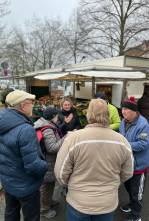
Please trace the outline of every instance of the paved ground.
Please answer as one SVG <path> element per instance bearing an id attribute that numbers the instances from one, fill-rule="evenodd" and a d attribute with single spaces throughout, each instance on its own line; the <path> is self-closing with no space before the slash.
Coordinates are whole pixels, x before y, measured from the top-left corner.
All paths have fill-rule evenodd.
<path id="1" fill-rule="evenodd" d="M 149 174 L 148 176 L 146 186 L 144 197 L 144 205 L 142 213 L 142 221 L 149 221 L 149 208 L 148 210 L 149 202 Z M 60 195 L 59 193 L 60 200 L 61 199 L 61 203 L 59 207 L 57 209 L 57 213 L 58 215 L 54 218 L 49 220 L 52 221 L 65 221 L 65 202 L 62 196 L 61 198 Z M 120 204 L 124 204 L 127 203 L 128 199 L 128 196 L 123 186 L 120 189 L 119 193 L 120 199 Z M 4 212 L 4 199 L 2 195 L 0 197 L 0 221 L 2 221 L 4 220 L 3 216 Z M 118 208 L 116 211 L 115 216 L 113 221 L 124 221 L 125 217 Z M 42 218 L 41 217 L 41 221 L 47 221 L 50 219 Z"/>

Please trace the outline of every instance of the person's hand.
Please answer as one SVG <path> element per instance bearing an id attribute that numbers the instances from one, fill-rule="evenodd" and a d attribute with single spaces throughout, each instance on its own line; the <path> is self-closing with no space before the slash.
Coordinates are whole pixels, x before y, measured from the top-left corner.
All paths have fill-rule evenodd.
<path id="1" fill-rule="evenodd" d="M 65 115 L 64 121 L 67 123 L 69 123 L 73 118 L 73 114 L 72 113 L 70 114 L 66 117 Z"/>

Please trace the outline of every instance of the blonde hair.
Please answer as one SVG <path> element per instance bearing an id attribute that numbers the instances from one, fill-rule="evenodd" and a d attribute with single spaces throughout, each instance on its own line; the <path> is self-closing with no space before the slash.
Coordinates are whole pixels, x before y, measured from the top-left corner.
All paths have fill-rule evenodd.
<path id="1" fill-rule="evenodd" d="M 109 114 L 107 102 L 102 99 L 98 99 L 100 98 L 96 99 L 92 99 L 89 104 L 87 112 L 87 117 L 88 123 L 97 123 L 103 126 L 104 127 L 108 127 L 109 125 Z"/>

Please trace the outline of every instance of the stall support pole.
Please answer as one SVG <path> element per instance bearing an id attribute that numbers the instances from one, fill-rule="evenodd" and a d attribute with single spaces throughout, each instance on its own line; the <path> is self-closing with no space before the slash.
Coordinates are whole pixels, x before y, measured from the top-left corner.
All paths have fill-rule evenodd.
<path id="1" fill-rule="evenodd" d="M 75 80 L 73 80 L 73 96 L 75 99 Z"/>
<path id="2" fill-rule="evenodd" d="M 95 96 L 95 77 L 92 77 L 92 98 L 96 97 Z"/>
<path id="3" fill-rule="evenodd" d="M 122 97 L 122 101 L 126 98 L 128 98 L 127 87 L 127 80 L 124 80 L 123 82 L 123 86 Z"/>
<path id="4" fill-rule="evenodd" d="M 31 78 L 27 78 L 26 83 L 26 90 L 27 92 L 32 93 L 31 90 L 31 85 L 32 79 Z"/>
<path id="5" fill-rule="evenodd" d="M 48 81 L 49 89 L 49 97 L 51 97 L 51 80 Z"/>

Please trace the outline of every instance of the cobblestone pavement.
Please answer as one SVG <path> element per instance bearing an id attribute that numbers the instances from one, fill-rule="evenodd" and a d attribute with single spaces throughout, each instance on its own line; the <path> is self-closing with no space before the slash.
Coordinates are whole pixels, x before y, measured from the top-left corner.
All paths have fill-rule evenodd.
<path id="1" fill-rule="evenodd" d="M 59 195 L 60 199 L 60 206 L 56 208 L 57 212 L 57 216 L 56 217 L 52 219 L 48 219 L 41 217 L 41 221 L 65 221 L 65 207 L 66 207 L 65 203 L 64 198 Z M 148 176 L 146 184 L 146 188 L 145 190 L 143 207 L 142 216 L 142 221 L 149 221 L 149 211 L 148 207 L 149 203 L 149 176 Z M 128 196 L 123 186 L 120 189 L 119 193 L 120 199 L 120 204 L 124 204 L 128 202 Z M 4 219 L 4 204 L 4 199 L 3 195 L 0 195 L 0 221 L 3 221 Z M 116 211 L 115 216 L 113 221 L 124 221 L 125 217 L 119 209 L 119 207 Z"/>

